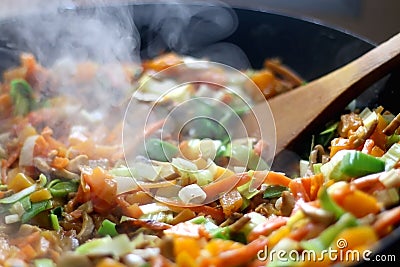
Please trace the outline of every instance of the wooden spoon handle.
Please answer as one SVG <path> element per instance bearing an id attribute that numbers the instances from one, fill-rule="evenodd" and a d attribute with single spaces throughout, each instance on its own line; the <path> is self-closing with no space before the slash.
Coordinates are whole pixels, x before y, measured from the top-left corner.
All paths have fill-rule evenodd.
<path id="1" fill-rule="evenodd" d="M 355 98 L 371 85 L 389 73 L 396 66 L 400 65 L 400 33 L 376 47 L 360 57 L 344 66 L 322 77 L 296 89 L 275 97 L 268 101 L 275 120 L 277 139 L 276 155 L 278 153 L 288 145 L 299 135 L 304 131 L 309 128 L 316 122 L 326 119 L 326 115 L 335 114 L 346 107 L 351 100 Z"/>

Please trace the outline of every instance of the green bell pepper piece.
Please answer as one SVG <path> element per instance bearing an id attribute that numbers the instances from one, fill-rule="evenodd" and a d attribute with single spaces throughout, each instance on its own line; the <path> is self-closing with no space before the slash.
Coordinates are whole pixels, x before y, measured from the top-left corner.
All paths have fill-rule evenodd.
<path id="1" fill-rule="evenodd" d="M 339 163 L 333 170 L 330 178 L 337 181 L 342 180 L 350 180 L 348 179 L 364 176 L 368 174 L 377 173 L 385 170 L 385 162 L 381 159 L 367 154 L 360 151 L 352 150 L 343 156 L 343 159 Z"/>
<path id="2" fill-rule="evenodd" d="M 98 230 L 98 233 L 103 236 L 107 236 L 108 235 L 112 237 L 116 236 L 119 234 L 116 229 L 116 224 L 112 222 L 107 219 L 105 219 L 102 223 Z"/>

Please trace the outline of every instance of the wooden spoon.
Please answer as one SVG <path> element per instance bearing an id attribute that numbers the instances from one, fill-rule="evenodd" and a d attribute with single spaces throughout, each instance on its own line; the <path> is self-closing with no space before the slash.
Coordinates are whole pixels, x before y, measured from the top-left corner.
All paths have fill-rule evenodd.
<path id="1" fill-rule="evenodd" d="M 397 66 L 400 66 L 400 32 L 394 37 L 374 48 L 365 54 L 344 66 L 307 84 L 285 93 L 272 98 L 268 102 L 275 120 L 277 141 L 276 146 L 276 155 L 285 148 L 301 134 L 315 126 L 317 122 L 325 121 L 329 114 L 336 114 L 342 110 L 355 98 L 371 85 L 386 75 Z M 264 127 L 248 123 L 251 119 L 244 117 L 244 122 L 249 132 L 256 127 Z M 253 108 L 255 114 L 261 114 L 265 113 L 265 105 L 257 105 Z"/>

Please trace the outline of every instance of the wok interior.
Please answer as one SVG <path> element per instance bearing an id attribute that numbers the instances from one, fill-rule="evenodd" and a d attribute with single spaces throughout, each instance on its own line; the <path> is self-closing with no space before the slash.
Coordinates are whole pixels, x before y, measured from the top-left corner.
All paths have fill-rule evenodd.
<path id="1" fill-rule="evenodd" d="M 169 14 L 164 19 L 163 23 L 176 19 L 181 9 L 167 4 L 163 7 L 159 5 L 146 4 L 142 5 L 128 5 L 123 7 L 124 12 L 129 13 L 141 37 L 140 50 L 140 58 L 148 58 L 165 51 L 172 51 L 182 54 L 197 56 L 208 56 L 210 60 L 226 63 L 240 69 L 246 67 L 243 61 L 232 60 L 235 56 L 221 58 L 217 52 L 210 55 L 203 54 L 208 51 L 203 47 L 218 44 L 228 44 L 240 49 L 254 68 L 260 68 L 264 59 L 269 58 L 280 58 L 284 64 L 296 71 L 300 76 L 309 81 L 329 72 L 343 65 L 371 49 L 374 45 L 365 40 L 326 26 L 311 22 L 278 14 L 274 14 L 242 9 L 232 9 L 225 7 L 207 7 L 208 11 L 215 9 L 215 12 L 223 10 L 237 19 L 237 26 L 232 33 L 225 33 L 219 39 L 181 45 L 184 40 L 180 40 L 185 34 L 196 35 L 196 30 L 200 31 L 202 27 L 194 27 L 199 23 L 207 23 L 206 19 L 201 16 L 194 16 L 182 29 L 177 41 L 173 43 L 167 41 L 149 20 L 143 19 L 154 13 L 154 9 L 162 9 L 166 6 Z M 32 47 L 17 30 L 21 23 L 31 20 L 32 16 L 41 17 L 41 14 L 0 21 L 0 73 L 10 67 L 18 65 L 20 52 L 26 51 L 37 54 L 39 48 L 47 54 L 45 65 L 50 64 L 58 57 L 57 48 L 61 43 L 42 43 L 40 47 Z M 356 104 L 359 108 L 367 106 L 373 107 L 381 105 L 395 113 L 400 111 L 395 100 L 398 99 L 400 79 L 398 70 L 370 88 L 357 99 Z M 309 132 L 306 136 L 302 136 L 297 143 L 279 155 L 275 160 L 273 168 L 284 171 L 290 171 L 289 166 L 297 162 L 299 158 L 309 151 L 310 137 Z M 56 14 L 46 14 L 46 16 L 55 16 L 59 18 L 68 20 L 68 16 L 90 16 L 92 9 L 86 8 L 78 10 L 65 10 Z M 394 242 L 398 242 L 400 233 L 398 229 L 382 242 L 382 248 L 393 247 Z M 50 25 L 52 20 L 48 19 L 35 26 L 35 30 L 41 30 L 42 35 Z M 103 7 L 104 12 L 110 16 L 118 16 L 120 7 Z M 189 5 L 184 6 L 192 11 L 199 10 L 200 15 L 204 7 L 200 5 Z M 334 118 L 339 114 L 332 114 L 332 118 L 327 118 L 327 121 Z M 66 20 L 64 26 L 69 27 Z M 322 128 L 325 122 L 321 122 Z"/>

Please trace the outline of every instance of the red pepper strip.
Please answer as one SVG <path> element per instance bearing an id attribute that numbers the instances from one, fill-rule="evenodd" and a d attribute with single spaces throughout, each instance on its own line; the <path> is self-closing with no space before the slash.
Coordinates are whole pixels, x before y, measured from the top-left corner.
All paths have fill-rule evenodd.
<path id="1" fill-rule="evenodd" d="M 255 258 L 257 254 L 260 250 L 264 250 L 268 243 L 268 239 L 263 237 L 254 240 L 245 246 L 235 249 L 222 252 L 218 256 L 209 258 L 204 258 L 200 265 L 201 266 L 213 266 L 217 267 L 232 266 L 239 266 L 246 263 L 250 262 L 254 258 Z"/>
<path id="2" fill-rule="evenodd" d="M 274 217 L 269 217 L 267 221 L 258 225 L 254 227 L 248 235 L 248 241 L 252 241 L 255 240 L 261 236 L 267 236 L 273 232 L 275 230 L 286 224 L 288 220 L 288 217 L 278 216 Z"/>

